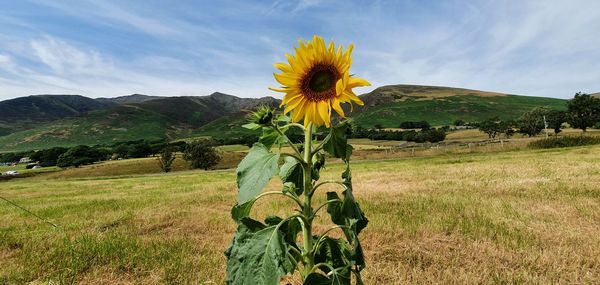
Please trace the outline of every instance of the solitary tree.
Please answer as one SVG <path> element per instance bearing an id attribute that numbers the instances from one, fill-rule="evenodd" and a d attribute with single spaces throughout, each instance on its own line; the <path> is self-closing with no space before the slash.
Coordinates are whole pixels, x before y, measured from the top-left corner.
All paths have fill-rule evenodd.
<path id="1" fill-rule="evenodd" d="M 594 97 L 590 95 L 584 93 L 578 92 L 574 97 L 574 98 L 568 101 L 568 116 L 567 120 L 572 127 L 582 129 L 584 133 L 587 128 L 594 126 L 600 119 L 600 99 Z"/>
<path id="2" fill-rule="evenodd" d="M 519 132 L 527 135 L 530 137 L 538 135 L 545 127 L 544 118 L 550 111 L 546 108 L 541 107 L 537 107 L 523 114 L 519 122 Z"/>
<path id="3" fill-rule="evenodd" d="M 193 142 L 186 145 L 183 156 L 186 161 L 190 162 L 191 168 L 201 168 L 205 170 L 212 169 L 217 165 L 221 158 L 220 154 L 214 147 L 214 143 L 208 140 L 197 140 Z"/>
<path id="4" fill-rule="evenodd" d="M 503 123 L 498 117 L 494 117 L 494 118 L 487 119 L 479 123 L 479 130 L 487 134 L 488 134 L 489 139 L 493 139 L 500 133 L 504 132 L 503 127 Z"/>
<path id="5" fill-rule="evenodd" d="M 158 158 L 159 165 L 162 170 L 167 173 L 171 171 L 172 167 L 172 164 L 176 157 L 174 152 L 172 151 L 171 147 L 165 147 L 160 153 L 160 154 Z"/>
<path id="6" fill-rule="evenodd" d="M 546 117 L 546 121 L 549 127 L 553 129 L 555 134 L 559 134 L 562 130 L 561 131 L 562 126 L 567 120 L 567 116 L 566 112 L 562 111 L 554 110 L 552 110 L 547 113 Z"/>

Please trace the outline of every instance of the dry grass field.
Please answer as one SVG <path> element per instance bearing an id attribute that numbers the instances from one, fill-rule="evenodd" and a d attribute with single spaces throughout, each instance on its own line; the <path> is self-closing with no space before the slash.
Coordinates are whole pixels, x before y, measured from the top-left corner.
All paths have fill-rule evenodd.
<path id="1" fill-rule="evenodd" d="M 435 156 L 379 161 L 355 161 L 354 166 L 355 193 L 370 221 L 362 237 L 368 263 L 363 275 L 367 284 L 600 284 L 600 146 L 544 150 L 521 150 L 484 153 L 439 153 Z M 223 254 L 236 227 L 228 216 L 236 194 L 234 170 L 213 171 L 184 171 L 167 174 L 128 175 L 108 177 L 87 177 L 58 172 L 0 183 L 0 193 L 60 226 L 56 229 L 0 201 L 0 284 L 223 284 L 226 261 Z M 290 211 L 291 205 L 284 201 L 263 201 L 252 215 L 258 218 L 274 213 L 282 215 Z M 330 164 L 324 175 L 328 180 L 340 174 L 341 164 Z M 269 187 L 273 190 L 281 186 L 275 177 Z M 328 219 L 322 218 L 320 222 L 328 225 Z"/>

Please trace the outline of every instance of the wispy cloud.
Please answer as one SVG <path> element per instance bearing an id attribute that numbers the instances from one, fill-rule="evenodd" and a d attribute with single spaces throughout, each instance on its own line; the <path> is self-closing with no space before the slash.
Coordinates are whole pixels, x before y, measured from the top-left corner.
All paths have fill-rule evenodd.
<path id="1" fill-rule="evenodd" d="M 0 15 L 0 99 L 39 93 L 78 93 L 91 96 L 115 96 L 132 93 L 171 95 L 200 95 L 218 91 L 249 97 L 272 95 L 266 88 L 276 84 L 271 76 L 274 62 L 284 60 L 283 53 L 292 51 L 297 39 L 319 34 L 344 44 L 355 43 L 355 56 L 353 72 L 370 79 L 375 86 L 387 84 L 421 84 L 455 86 L 538 96 L 568 97 L 578 91 L 596 92 L 600 90 L 600 72 L 594 64 L 600 60 L 600 38 L 596 35 L 600 22 L 600 2 L 577 0 L 567 2 L 558 0 L 513 2 L 491 1 L 354 1 L 237 1 L 229 0 L 207 3 L 172 2 L 167 5 L 144 1 L 51 1 L 34 0 L 13 2 Z"/>

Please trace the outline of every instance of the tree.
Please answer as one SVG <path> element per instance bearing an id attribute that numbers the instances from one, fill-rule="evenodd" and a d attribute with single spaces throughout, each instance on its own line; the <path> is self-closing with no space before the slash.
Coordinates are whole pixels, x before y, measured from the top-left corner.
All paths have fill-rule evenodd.
<path id="1" fill-rule="evenodd" d="M 130 147 L 128 145 L 124 144 L 119 144 L 113 148 L 113 153 L 119 158 L 126 158 L 129 151 L 130 151 Z"/>
<path id="2" fill-rule="evenodd" d="M 555 134 L 559 134 L 562 130 L 561 131 L 562 126 L 567 120 L 567 113 L 564 111 L 552 110 L 551 109 L 546 116 L 546 121 L 548 125 L 548 127 L 553 129 Z"/>
<path id="3" fill-rule="evenodd" d="M 133 158 L 141 158 L 146 157 L 152 154 L 152 148 L 150 144 L 146 141 L 143 140 L 133 144 L 129 147 L 129 151 L 127 152 L 127 156 Z"/>
<path id="4" fill-rule="evenodd" d="M 549 110 L 546 108 L 541 107 L 537 107 L 525 113 L 524 113 L 519 121 L 519 132 L 526 135 L 530 137 L 538 135 L 545 127 L 544 122 L 544 116 L 548 116 Z"/>
<path id="5" fill-rule="evenodd" d="M 375 124 L 374 127 L 375 129 L 380 130 L 384 129 L 384 126 L 383 125 L 378 123 L 379 124 Z"/>
<path id="6" fill-rule="evenodd" d="M 583 93 L 579 92 L 575 94 L 573 99 L 569 100 L 567 105 L 568 109 L 568 115 L 567 120 L 572 127 L 580 129 L 585 132 L 587 128 L 594 126 L 600 119 L 600 99 L 594 97 L 590 95 Z"/>
<path id="7" fill-rule="evenodd" d="M 205 170 L 212 169 L 217 165 L 221 158 L 220 154 L 214 147 L 214 142 L 207 140 L 197 140 L 193 142 L 186 145 L 183 156 L 186 161 L 190 162 L 191 168 L 201 168 Z"/>
<path id="8" fill-rule="evenodd" d="M 503 132 L 506 138 L 509 139 L 516 133 L 515 128 L 516 123 L 514 121 L 510 120 L 509 121 L 505 121 L 501 122 L 501 125 L 499 129 Z"/>
<path id="9" fill-rule="evenodd" d="M 454 121 L 454 125 L 457 126 L 463 126 L 465 125 L 465 121 L 461 120 L 462 119 L 458 119 Z"/>
<path id="10" fill-rule="evenodd" d="M 497 117 L 493 117 L 495 118 L 490 118 L 479 123 L 479 130 L 487 134 L 488 134 L 489 139 L 494 139 L 498 134 L 503 132 L 502 125 L 502 121 Z"/>
<path id="11" fill-rule="evenodd" d="M 66 167 L 73 166 L 78 167 L 82 165 L 91 164 L 95 162 L 100 161 L 105 157 L 105 153 L 101 152 L 100 150 L 83 145 L 79 145 L 81 146 L 76 146 L 70 149 L 58 157 L 57 166 L 62 167 Z"/>
<path id="12" fill-rule="evenodd" d="M 171 147 L 165 147 L 160 153 L 159 157 L 158 158 L 159 165 L 162 170 L 167 173 L 171 171 L 172 167 L 172 164 L 176 157 Z"/>
<path id="13" fill-rule="evenodd" d="M 34 161 L 38 161 L 41 167 L 56 166 L 59 156 L 68 151 L 68 148 L 58 147 L 42 150 L 37 151 L 29 157 Z"/>

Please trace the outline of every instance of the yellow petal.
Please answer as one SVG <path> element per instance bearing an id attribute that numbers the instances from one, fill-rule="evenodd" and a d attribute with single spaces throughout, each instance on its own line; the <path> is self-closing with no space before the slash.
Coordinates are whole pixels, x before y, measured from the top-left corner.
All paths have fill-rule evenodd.
<path id="1" fill-rule="evenodd" d="M 268 89 L 273 91 L 278 92 L 286 93 L 288 92 L 288 88 L 279 88 L 269 87 Z"/>
<path id="2" fill-rule="evenodd" d="M 336 98 L 333 98 L 331 102 L 331 105 L 334 110 L 342 117 L 346 117 L 345 116 L 343 109 L 340 104 L 340 100 Z"/>
<path id="3" fill-rule="evenodd" d="M 319 114 L 326 126 L 327 127 L 329 128 L 330 125 L 331 109 L 330 103 L 327 101 L 322 101 L 317 104 L 318 109 L 318 112 Z"/>
<path id="4" fill-rule="evenodd" d="M 298 82 L 297 78 L 289 76 L 290 75 L 284 74 L 278 74 L 274 73 L 274 76 L 277 81 L 281 84 L 285 86 L 297 86 Z"/>
<path id="5" fill-rule="evenodd" d="M 275 68 L 276 68 L 284 72 L 285 73 L 293 73 L 293 69 L 292 68 L 289 64 L 283 63 L 276 63 L 274 64 Z"/>
<path id="6" fill-rule="evenodd" d="M 301 103 L 296 107 L 292 113 L 292 122 L 295 122 L 293 123 L 300 121 L 305 115 L 306 109 L 305 111 L 305 106 L 307 101 L 301 101 Z"/>
<path id="7" fill-rule="evenodd" d="M 286 102 L 286 107 L 284 110 L 284 114 L 286 114 L 294 109 L 295 109 L 305 100 L 302 95 L 298 96 L 297 96 L 290 99 Z"/>
<path id="8" fill-rule="evenodd" d="M 304 117 L 304 126 L 307 127 L 309 123 L 314 122 L 313 116 L 313 112 L 312 103 L 313 102 L 307 101 L 306 102 L 304 105 L 305 112 Z"/>
<path id="9" fill-rule="evenodd" d="M 366 80 L 361 78 L 354 77 L 350 77 L 348 83 L 348 88 L 352 88 L 364 86 L 368 86 L 372 85 Z"/>

